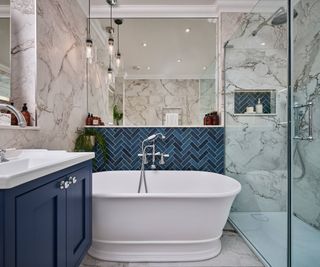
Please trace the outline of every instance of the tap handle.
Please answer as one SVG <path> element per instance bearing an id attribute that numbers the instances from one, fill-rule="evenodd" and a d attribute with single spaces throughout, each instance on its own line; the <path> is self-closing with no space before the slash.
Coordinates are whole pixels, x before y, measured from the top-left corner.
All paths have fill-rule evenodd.
<path id="1" fill-rule="evenodd" d="M 161 157 L 159 163 L 160 165 L 164 165 L 165 163 L 164 159 L 164 155 L 165 154 L 161 153 Z"/>

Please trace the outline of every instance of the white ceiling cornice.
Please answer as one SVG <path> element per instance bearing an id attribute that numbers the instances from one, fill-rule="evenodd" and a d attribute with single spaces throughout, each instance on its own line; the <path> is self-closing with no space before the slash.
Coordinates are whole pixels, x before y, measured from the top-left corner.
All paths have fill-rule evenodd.
<path id="1" fill-rule="evenodd" d="M 129 18 L 152 18 L 150 17 L 159 18 L 186 18 L 195 17 L 199 18 L 204 17 L 219 17 L 220 12 L 249 12 L 259 0 L 217 0 L 215 4 L 209 5 L 120 5 L 114 9 L 114 17 Z M 109 7 L 106 3 L 105 5 L 92 5 L 91 10 L 91 18 L 108 18 L 110 13 Z M 87 0 L 78 0 L 79 4 L 87 16 L 88 14 L 88 4 Z M 270 2 L 279 2 L 279 0 L 271 0 Z"/>
<path id="2" fill-rule="evenodd" d="M 10 16 L 10 6 L 8 5 L 0 5 L 0 18 L 9 18 Z"/>
<path id="3" fill-rule="evenodd" d="M 216 17 L 218 13 L 217 6 L 213 5 L 194 5 L 190 6 L 186 5 L 139 5 L 127 5 L 123 6 L 119 6 L 115 8 L 113 13 L 115 17 L 128 18 L 177 18 L 200 17 Z M 92 18 L 104 18 L 108 17 L 110 12 L 108 6 L 92 6 Z"/>
<path id="4" fill-rule="evenodd" d="M 282 1 L 276 0 L 261 1 L 255 0 L 216 0 L 216 3 L 211 5 L 120 5 L 114 8 L 114 17 L 129 18 L 193 18 L 191 17 L 202 18 L 219 17 L 220 13 L 225 12 L 249 12 L 253 10 L 257 12 L 274 12 L 275 9 L 283 5 Z M 105 5 L 92 5 L 91 10 L 91 18 L 108 18 L 110 13 L 109 7 L 106 3 Z M 88 0 L 77 0 L 85 14 L 88 15 Z"/>

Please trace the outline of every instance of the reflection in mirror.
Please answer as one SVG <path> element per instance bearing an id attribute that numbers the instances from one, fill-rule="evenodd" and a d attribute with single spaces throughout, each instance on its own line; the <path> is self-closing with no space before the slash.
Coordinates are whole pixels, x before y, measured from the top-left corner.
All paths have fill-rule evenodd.
<path id="1" fill-rule="evenodd" d="M 89 89 L 88 112 L 98 116 L 107 124 L 117 124 L 114 114 L 114 106 L 124 116 L 120 123 L 126 126 L 203 126 L 205 114 L 218 110 L 216 76 L 216 24 L 214 19 L 125 19 L 118 25 L 114 22 L 114 55 L 110 55 L 105 45 L 110 35 L 108 27 L 111 22 L 107 19 L 91 19 L 91 35 L 93 42 L 93 60 L 88 65 L 88 83 Z M 109 79 L 110 64 L 114 78 Z M 117 54 L 121 54 L 120 62 Z"/>
<path id="2" fill-rule="evenodd" d="M 0 38 L 1 42 L 0 51 L 0 100 L 5 101 L 9 101 L 10 99 L 11 92 L 10 87 L 10 18 L 5 18 L 1 17 L 0 20 Z M 7 2 L 5 1 L 1 1 L 0 4 L 5 4 L 1 2 Z M 8 0 L 8 4 L 9 6 L 9 2 Z"/>

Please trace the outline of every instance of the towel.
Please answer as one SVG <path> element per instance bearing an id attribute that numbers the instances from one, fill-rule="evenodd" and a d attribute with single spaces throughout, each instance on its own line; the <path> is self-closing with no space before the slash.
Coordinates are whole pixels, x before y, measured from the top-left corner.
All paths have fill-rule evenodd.
<path id="1" fill-rule="evenodd" d="M 167 126 L 178 126 L 179 124 L 179 114 L 177 113 L 166 113 L 165 124 Z"/>

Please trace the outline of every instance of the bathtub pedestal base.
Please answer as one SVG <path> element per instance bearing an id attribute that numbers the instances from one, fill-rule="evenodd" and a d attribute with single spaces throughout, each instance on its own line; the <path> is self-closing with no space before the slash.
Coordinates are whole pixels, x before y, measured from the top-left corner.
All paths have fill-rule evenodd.
<path id="1" fill-rule="evenodd" d="M 218 255 L 221 250 L 221 244 L 220 237 L 212 239 L 195 241 L 101 241 L 93 240 L 93 244 L 88 253 L 93 257 L 101 260 L 125 262 L 170 262 L 193 261 L 199 261 L 212 258 Z"/>

